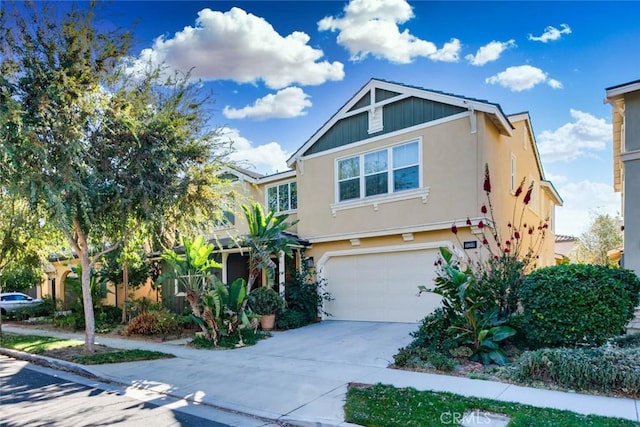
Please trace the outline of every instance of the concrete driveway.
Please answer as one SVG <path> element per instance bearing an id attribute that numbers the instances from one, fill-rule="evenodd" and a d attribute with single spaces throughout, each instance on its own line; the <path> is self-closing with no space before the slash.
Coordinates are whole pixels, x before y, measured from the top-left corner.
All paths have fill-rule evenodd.
<path id="1" fill-rule="evenodd" d="M 147 388 L 271 419 L 307 421 L 317 424 L 337 425 L 344 420 L 343 405 L 348 383 L 362 381 L 384 369 L 392 362 L 396 350 L 411 341 L 409 333 L 417 329 L 417 324 L 326 321 L 295 330 L 273 333 L 272 337 L 253 346 L 234 350 L 212 351 L 178 347 L 173 350 L 179 358 L 152 362 L 103 365 L 98 367 L 102 375 L 140 387 Z M 165 344 L 159 350 L 170 351 L 169 345 Z"/>
<path id="2" fill-rule="evenodd" d="M 231 350 L 200 350 L 170 343 L 156 343 L 98 337 L 96 342 L 118 348 L 137 348 L 161 351 L 175 354 L 177 358 L 151 361 L 92 366 L 86 368 L 99 377 L 137 387 L 165 393 L 196 403 L 203 403 L 271 419 L 294 421 L 298 425 L 337 425 L 344 421 L 343 404 L 349 382 L 365 382 L 386 370 L 398 349 L 411 341 L 410 332 L 417 330 L 418 324 L 333 321 L 329 320 L 290 331 L 274 332 L 272 337 L 249 347 Z M 55 334 L 48 331 L 42 334 L 79 338 L 78 334 Z"/>
<path id="3" fill-rule="evenodd" d="M 405 346 L 411 341 L 410 333 L 418 329 L 418 324 L 397 323 L 334 321 L 329 320 L 298 329 L 282 332 L 274 332 L 272 338 L 261 342 L 257 345 L 242 350 L 243 353 L 259 355 L 265 357 L 269 357 L 363 366 L 387 367 L 393 360 L 393 355 L 397 353 L 398 348 Z"/>

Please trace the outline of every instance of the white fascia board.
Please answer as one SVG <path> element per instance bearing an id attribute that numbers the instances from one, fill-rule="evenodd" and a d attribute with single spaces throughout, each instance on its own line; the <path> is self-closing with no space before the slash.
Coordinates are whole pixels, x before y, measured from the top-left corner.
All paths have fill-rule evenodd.
<path id="1" fill-rule="evenodd" d="M 294 169 L 287 171 L 265 176 L 256 181 L 259 184 L 265 184 L 277 181 L 294 178 L 298 175 Z"/>
<path id="2" fill-rule="evenodd" d="M 540 182 L 541 187 L 550 195 L 555 199 L 554 201 L 557 207 L 558 206 L 563 206 L 563 200 L 551 182 L 546 180 L 544 180 Z"/>
<path id="3" fill-rule="evenodd" d="M 613 88 L 606 90 L 606 96 L 608 100 L 612 100 L 623 95 L 640 90 L 640 80 L 626 85 Z"/>
<path id="4" fill-rule="evenodd" d="M 540 177 L 541 181 L 546 181 L 545 175 L 538 148 L 536 139 L 533 130 L 530 116 L 528 112 L 513 115 L 509 115 L 508 117 L 510 121 L 518 122 L 519 121 L 524 121 L 532 144 L 532 150 L 534 153 Z"/>

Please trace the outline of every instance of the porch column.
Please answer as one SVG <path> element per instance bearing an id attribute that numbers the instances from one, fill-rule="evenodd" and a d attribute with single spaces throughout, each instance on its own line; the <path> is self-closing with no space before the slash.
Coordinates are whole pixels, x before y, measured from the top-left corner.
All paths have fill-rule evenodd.
<path id="1" fill-rule="evenodd" d="M 281 296 L 284 296 L 285 292 L 285 256 L 284 252 L 281 251 L 279 254 L 279 258 L 278 262 L 279 270 L 278 268 L 279 274 L 278 280 L 279 288 L 279 292 Z"/>
<path id="2" fill-rule="evenodd" d="M 223 283 L 227 284 L 228 282 L 228 278 L 227 280 L 228 274 L 228 265 L 227 267 L 228 252 L 222 252 L 221 257 L 222 271 L 222 275 L 221 279 Z"/>

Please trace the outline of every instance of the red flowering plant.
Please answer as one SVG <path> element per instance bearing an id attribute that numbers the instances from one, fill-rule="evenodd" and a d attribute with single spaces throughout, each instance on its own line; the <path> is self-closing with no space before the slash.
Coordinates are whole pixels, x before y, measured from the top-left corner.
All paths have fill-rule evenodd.
<path id="1" fill-rule="evenodd" d="M 483 188 L 488 202 L 480 207 L 483 217 L 475 222 L 467 219 L 467 225 L 476 228 L 475 232 L 480 243 L 480 249 L 472 253 L 466 252 L 464 262 L 468 264 L 476 280 L 477 291 L 483 298 L 488 308 L 497 307 L 500 318 L 505 319 L 518 312 L 519 292 L 527 272 L 535 268 L 540 254 L 549 225 L 547 220 L 534 224 L 525 222 L 525 214 L 531 202 L 534 188 L 532 181 L 525 190 L 525 179 L 523 179 L 513 194 L 515 199 L 511 219 L 507 223 L 505 228 L 500 228 L 495 218 L 491 195 L 491 182 L 488 164 L 486 165 Z M 464 247 L 460 241 L 457 228 L 454 224 L 452 230 L 460 246 Z"/>
<path id="2" fill-rule="evenodd" d="M 447 333 L 449 339 L 471 350 L 471 359 L 480 361 L 485 364 L 493 362 L 501 365 L 507 362 L 506 354 L 500 347 L 501 341 L 514 335 L 516 331 L 507 324 L 518 310 L 519 292 L 527 271 L 535 267 L 548 226 L 546 222 L 535 226 L 525 223 L 525 214 L 532 197 L 533 183 L 524 191 L 524 178 L 514 193 L 515 198 L 511 221 L 502 229 L 497 225 L 491 195 L 492 188 L 488 165 L 486 165 L 483 187 L 487 201 L 480 209 L 482 216 L 478 219 L 467 218 L 466 224 L 478 237 L 481 246 L 472 253 L 440 248 L 440 256 L 436 262 L 436 275 L 434 292 L 442 297 L 442 318 L 448 326 Z M 459 247 L 465 248 L 460 239 L 458 226 L 454 223 L 450 229 L 458 241 Z M 427 288 L 421 285 L 420 292 L 428 292 Z"/>

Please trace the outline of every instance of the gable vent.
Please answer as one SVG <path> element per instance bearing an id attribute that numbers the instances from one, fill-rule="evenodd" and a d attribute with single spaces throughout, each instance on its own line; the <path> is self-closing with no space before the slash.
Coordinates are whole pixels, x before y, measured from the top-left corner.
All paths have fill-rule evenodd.
<path id="1" fill-rule="evenodd" d="M 383 106 L 373 108 L 369 109 L 368 114 L 368 133 L 370 134 L 382 131 L 383 129 Z"/>

